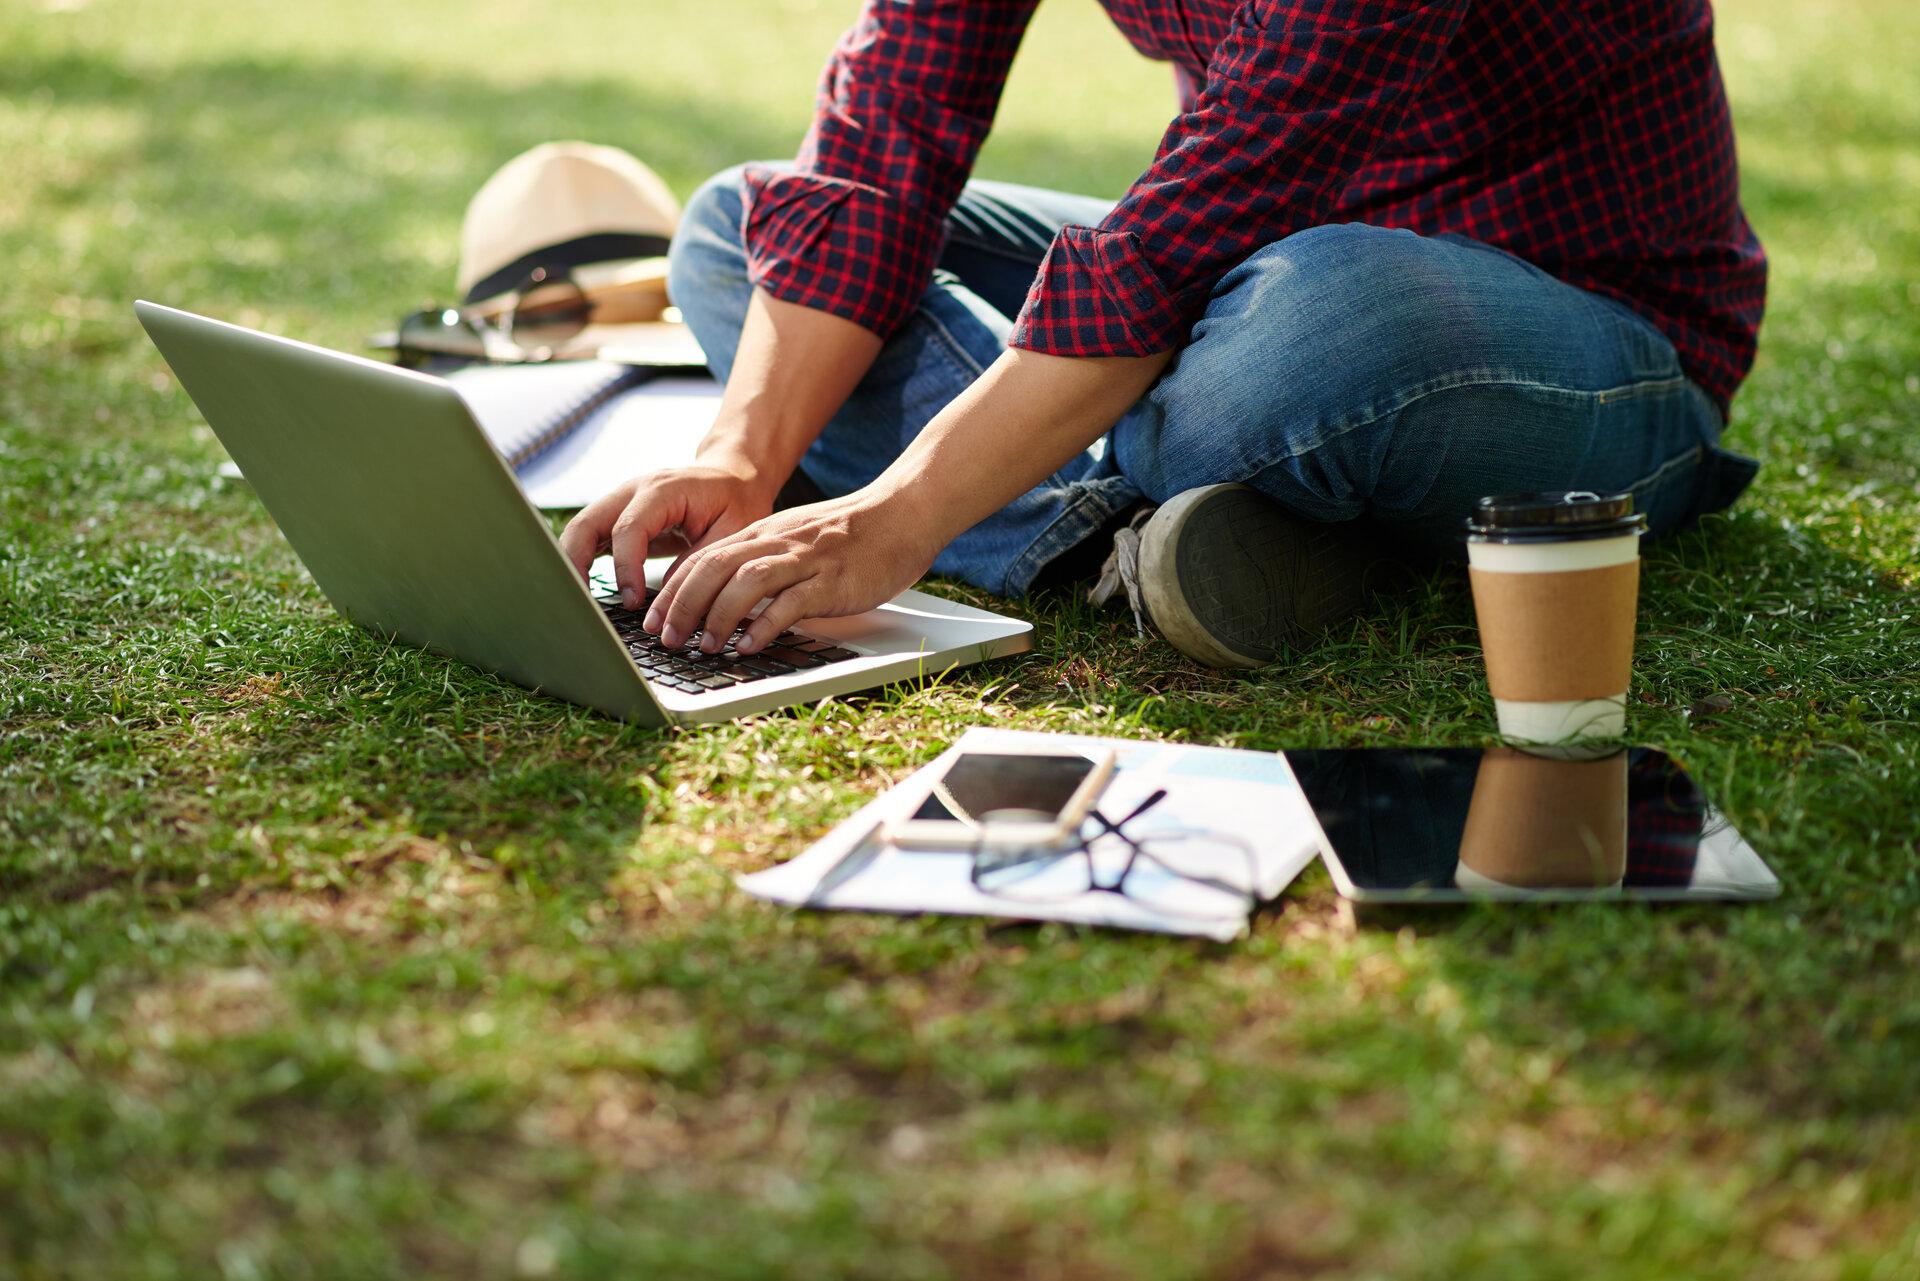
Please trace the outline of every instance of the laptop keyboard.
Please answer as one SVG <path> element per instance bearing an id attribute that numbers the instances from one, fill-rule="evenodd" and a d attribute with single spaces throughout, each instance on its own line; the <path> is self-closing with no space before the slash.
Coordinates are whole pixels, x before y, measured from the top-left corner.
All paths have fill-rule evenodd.
<path id="1" fill-rule="evenodd" d="M 643 611 L 627 610 L 616 597 L 595 597 L 642 673 L 651 682 L 686 693 L 707 693 L 766 678 L 824 667 L 835 662 L 861 657 L 857 652 L 797 631 L 785 631 L 755 654 L 737 654 L 733 644 L 745 631 L 738 627 L 719 651 L 709 654 L 698 649 L 702 634 L 696 632 L 677 648 L 667 650 L 658 637 L 642 629 Z"/>

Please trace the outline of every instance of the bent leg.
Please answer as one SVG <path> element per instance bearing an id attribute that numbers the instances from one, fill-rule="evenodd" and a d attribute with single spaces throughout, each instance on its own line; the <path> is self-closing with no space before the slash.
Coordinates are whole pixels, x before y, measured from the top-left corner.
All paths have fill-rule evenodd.
<path id="1" fill-rule="evenodd" d="M 1530 264 L 1472 240 L 1345 224 L 1316 227 L 1265 247 L 1224 276 L 1177 363 L 1112 433 L 1118 468 L 1151 499 L 1163 502 L 1188 489 L 1231 480 L 1250 484 L 1296 516 L 1318 522 L 1370 521 L 1410 555 L 1457 555 L 1463 521 L 1477 498 L 1491 493 L 1574 488 L 1632 492 L 1658 534 L 1694 515 L 1699 466 L 1721 431 L 1718 409 L 1683 373 L 1670 342 L 1625 308 L 1559 281 Z"/>
<path id="2" fill-rule="evenodd" d="M 1107 202 L 996 183 L 971 183 L 951 219 L 948 252 L 912 316 L 887 342 L 871 370 L 803 457 L 800 468 L 829 497 L 849 493 L 876 479 L 937 413 L 977 378 L 1005 347 L 1012 325 L 1010 313 L 989 302 L 983 293 L 1016 310 L 1058 226 L 1055 220 L 1104 215 Z M 1080 481 L 1101 466 L 1098 451 L 1073 460 L 1057 474 L 955 539 L 934 562 L 933 570 L 1003 594 L 1020 594 L 1038 566 L 1077 543 L 1134 496 L 1128 484 L 1109 469 L 1096 484 Z M 752 292 L 743 240 L 741 172 L 738 167 L 714 176 L 688 202 L 670 254 L 670 293 L 722 381 L 731 373 Z"/>

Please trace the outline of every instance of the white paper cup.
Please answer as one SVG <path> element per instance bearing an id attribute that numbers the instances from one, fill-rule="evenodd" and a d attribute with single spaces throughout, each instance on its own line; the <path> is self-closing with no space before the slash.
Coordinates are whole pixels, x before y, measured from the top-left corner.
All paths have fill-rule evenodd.
<path id="1" fill-rule="evenodd" d="M 1500 734 L 1509 741 L 1575 758 L 1605 752 L 1626 733 L 1625 707 L 1630 681 L 1637 601 L 1640 538 L 1645 518 L 1631 513 L 1632 497 L 1573 492 L 1483 499 L 1469 525 L 1468 552 L 1476 612 Z"/>

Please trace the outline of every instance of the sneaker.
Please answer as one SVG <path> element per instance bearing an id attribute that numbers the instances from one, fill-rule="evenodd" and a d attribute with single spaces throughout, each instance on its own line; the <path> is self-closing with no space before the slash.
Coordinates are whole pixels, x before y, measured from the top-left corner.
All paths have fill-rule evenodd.
<path id="1" fill-rule="evenodd" d="M 1245 484 L 1219 484 L 1183 492 L 1161 507 L 1143 509 L 1115 535 L 1113 549 L 1088 599 L 1102 605 L 1124 591 L 1142 635 L 1150 622 L 1181 653 L 1216 668 L 1252 668 L 1266 665 L 1356 615 L 1370 594 L 1369 570 L 1382 561 L 1379 552 L 1349 526 L 1301 521 Z"/>

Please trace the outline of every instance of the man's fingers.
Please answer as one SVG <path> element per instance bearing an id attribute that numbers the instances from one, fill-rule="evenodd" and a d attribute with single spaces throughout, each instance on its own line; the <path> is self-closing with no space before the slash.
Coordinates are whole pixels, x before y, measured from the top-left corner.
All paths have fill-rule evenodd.
<path id="1" fill-rule="evenodd" d="M 702 550 L 728 538 L 746 528 L 752 523 L 728 510 L 715 520 L 697 540 L 687 537 L 684 531 L 656 536 L 651 553 L 656 556 L 671 555 L 675 557 L 663 579 L 660 599 L 664 597 L 682 567 L 693 553 Z M 656 630 L 654 624 L 648 623 L 649 630 Z"/>
<path id="2" fill-rule="evenodd" d="M 565 525 L 559 540 L 563 552 L 584 580 L 587 576 L 592 562 L 607 546 L 612 525 L 631 499 L 633 487 L 630 483 L 617 487 L 580 511 Z"/>
<path id="3" fill-rule="evenodd" d="M 692 567 L 693 562 L 703 554 L 702 549 L 690 549 L 681 554 L 670 566 L 650 604 L 643 622 L 644 629 L 655 634 L 662 632 L 667 613 Z"/>
<path id="4" fill-rule="evenodd" d="M 624 606 L 636 610 L 646 597 L 645 564 L 652 540 L 665 530 L 679 523 L 685 503 L 668 491 L 649 489 L 635 495 L 612 523 L 611 542 L 616 578 Z"/>
<path id="5" fill-rule="evenodd" d="M 657 634 L 661 633 L 671 605 L 695 562 L 704 554 L 724 550 L 726 546 L 738 541 L 751 524 L 743 524 L 729 533 L 722 534 L 716 533 L 685 549 L 670 566 L 648 609 L 643 625 L 647 631 Z"/>
<path id="6" fill-rule="evenodd" d="M 704 618 L 702 648 L 710 653 L 719 650 L 751 609 L 761 600 L 777 596 L 810 576 L 797 557 L 786 555 L 759 555 L 740 563 L 729 580 L 720 587 Z"/>
<path id="7" fill-rule="evenodd" d="M 796 583 L 775 595 L 754 621 L 749 624 L 745 635 L 736 644 L 736 651 L 743 653 L 756 653 L 797 622 L 818 613 L 821 590 L 819 580 L 809 578 Z"/>
<path id="8" fill-rule="evenodd" d="M 748 542 L 723 543 L 689 556 L 671 580 L 665 584 L 649 611 L 649 618 L 656 619 L 662 643 L 671 648 L 681 644 L 700 626 L 713 601 L 732 578 L 736 569 L 749 555 Z"/>

